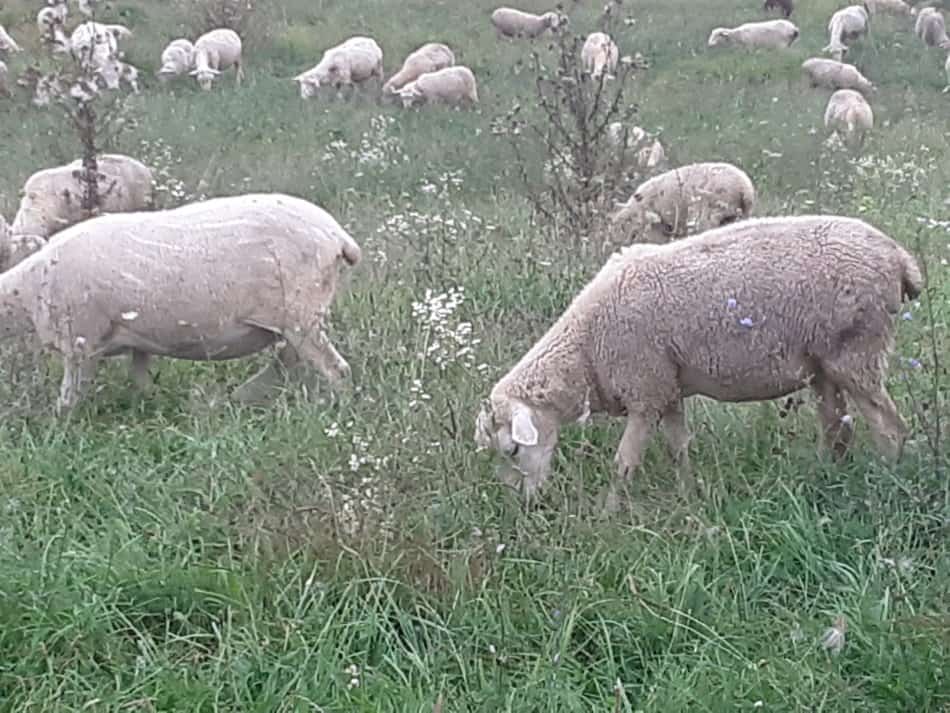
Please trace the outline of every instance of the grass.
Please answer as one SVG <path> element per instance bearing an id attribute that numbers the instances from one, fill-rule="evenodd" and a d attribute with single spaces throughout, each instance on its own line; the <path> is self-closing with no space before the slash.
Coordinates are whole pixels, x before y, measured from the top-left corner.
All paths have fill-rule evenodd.
<path id="1" fill-rule="evenodd" d="M 707 52 L 708 30 L 758 17 L 758 3 L 735 0 L 641 0 L 622 10 L 638 20 L 616 34 L 623 53 L 641 52 L 651 65 L 632 86 L 640 126 L 659 134 L 674 165 L 721 158 L 745 168 L 757 183 L 760 215 L 827 211 L 863 217 L 918 251 L 929 270 L 930 292 L 900 325 L 890 389 L 916 432 L 899 466 L 878 463 L 863 429 L 853 460 L 834 466 L 818 456 L 811 408 L 781 420 L 773 407 L 691 402 L 692 456 L 711 493 L 703 503 L 682 503 L 666 456 L 654 445 L 637 480 L 637 515 L 601 520 L 591 508 L 591 497 L 608 478 L 621 424 L 604 419 L 566 431 L 542 504 L 528 513 L 496 482 L 491 457 L 475 452 L 471 432 L 480 397 L 543 331 L 604 259 L 556 239 L 532 221 L 506 141 L 490 134 L 490 122 L 518 101 L 531 112 L 533 81 L 525 68 L 526 45 L 496 42 L 487 18 L 493 2 L 287 0 L 260 8 L 261 25 L 248 39 L 248 81 L 238 89 L 226 75 L 209 95 L 185 81 L 163 89 L 153 81 L 131 102 L 136 126 L 111 147 L 152 161 L 170 195 L 286 191 L 311 199 L 336 215 L 364 247 L 366 260 L 344 283 L 334 307 L 329 333 L 354 370 L 354 387 L 340 394 L 290 392 L 266 409 L 239 409 L 226 396 L 261 360 L 210 365 L 162 361 L 152 396 L 137 395 L 121 363 L 102 368 L 97 391 L 66 424 L 48 415 L 59 369 L 6 352 L 0 460 L 0 711 L 668 711 L 950 711 L 950 493 L 926 438 L 935 411 L 947 407 L 947 377 L 937 360 L 947 353 L 950 133 L 941 57 L 917 43 L 906 20 L 876 18 L 873 37 L 855 48 L 852 60 L 881 87 L 873 102 L 877 123 L 857 170 L 845 154 L 823 146 L 820 123 L 827 94 L 803 87 L 798 65 L 823 47 L 830 0 L 800 3 L 801 41 L 785 53 Z M 316 62 L 322 49 L 357 31 L 379 39 L 389 71 L 421 41 L 445 40 L 480 79 L 480 110 L 403 112 L 360 98 L 350 104 L 300 101 L 289 78 Z M 35 169 L 72 160 L 78 148 L 55 111 L 33 109 L 23 94 L 0 103 L 0 211 L 11 219 L 24 181 Z M 151 76 L 163 45 L 190 25 L 187 3 L 116 1 L 103 17 L 132 25 L 128 59 Z M 0 8 L 0 22 L 35 55 L 34 3 L 12 0 Z M 833 657 L 817 642 L 842 614 L 848 622 L 846 647 Z M 569 8 L 575 31 L 594 30 L 598 6 L 580 1 Z"/>

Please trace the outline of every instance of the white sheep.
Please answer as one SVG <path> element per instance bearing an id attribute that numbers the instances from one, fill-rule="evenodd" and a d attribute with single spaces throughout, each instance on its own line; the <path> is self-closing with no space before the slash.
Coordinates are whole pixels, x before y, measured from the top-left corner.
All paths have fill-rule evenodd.
<path id="1" fill-rule="evenodd" d="M 397 93 L 406 108 L 417 105 L 439 103 L 455 106 L 466 106 L 470 108 L 478 104 L 477 84 L 473 73 L 467 66 L 456 65 L 433 72 L 424 73 L 415 80 L 401 88 Z"/>
<path id="2" fill-rule="evenodd" d="M 593 78 L 598 80 L 605 72 L 608 76 L 615 73 L 619 59 L 619 49 L 610 36 L 602 32 L 593 32 L 587 36 L 581 50 L 581 58 L 583 69 Z"/>
<path id="3" fill-rule="evenodd" d="M 839 61 L 843 58 L 852 43 L 868 34 L 870 21 L 869 14 L 866 8 L 860 5 L 851 5 L 835 12 L 830 19 L 827 27 L 830 38 L 829 44 L 823 48 L 824 52 L 828 53 L 835 59 Z"/>
<path id="4" fill-rule="evenodd" d="M 20 47 L 13 39 L 2 25 L 0 25 L 0 53 L 17 53 L 23 51 Z"/>
<path id="5" fill-rule="evenodd" d="M 77 160 L 69 164 L 37 171 L 25 181 L 19 208 L 12 224 L 13 234 L 36 235 L 47 239 L 56 233 L 85 219 L 82 203 L 85 187 L 82 177 L 82 160 Z M 152 202 L 152 171 L 136 159 L 120 154 L 104 154 L 98 157 L 100 209 L 107 213 L 145 210 Z"/>
<path id="6" fill-rule="evenodd" d="M 929 47 L 950 50 L 950 38 L 947 33 L 943 16 L 936 8 L 926 7 L 919 11 L 915 24 L 915 35 Z"/>
<path id="7" fill-rule="evenodd" d="M 846 142 L 852 143 L 856 139 L 859 145 L 863 145 L 866 133 L 873 129 L 874 118 L 872 109 L 861 93 L 848 89 L 841 89 L 834 92 L 829 99 L 824 116 L 825 127 L 828 132 L 841 134 Z"/>
<path id="8" fill-rule="evenodd" d="M 811 86 L 833 89 L 851 89 L 859 91 L 866 95 L 876 92 L 875 86 L 853 65 L 840 62 L 835 60 L 822 58 L 811 58 L 803 62 L 802 69 Z"/>
<path id="9" fill-rule="evenodd" d="M 333 87 L 338 93 L 343 89 L 354 90 L 356 85 L 360 85 L 374 79 L 382 84 L 384 80 L 383 53 L 377 42 L 370 37 L 354 36 L 337 45 L 326 50 L 317 65 L 293 78 L 298 84 L 301 98 L 307 99 L 315 96 L 321 87 Z"/>
<path id="10" fill-rule="evenodd" d="M 186 74 L 192 70 L 194 65 L 195 46 L 190 40 L 183 38 L 172 40 L 161 53 L 161 66 L 156 75 L 160 81 L 165 82 L 173 78 Z"/>
<path id="11" fill-rule="evenodd" d="M 791 46 L 799 36 L 800 32 L 797 26 L 789 20 L 780 19 L 765 21 L 745 23 L 733 28 L 716 28 L 711 31 L 708 40 L 708 47 L 733 46 L 740 46 L 752 48 L 777 49 L 784 48 Z"/>
<path id="12" fill-rule="evenodd" d="M 225 28 L 219 28 L 208 32 L 200 36 L 194 43 L 194 67 L 189 74 L 195 77 L 202 90 L 207 91 L 211 89 L 213 82 L 221 72 L 232 67 L 236 69 L 235 84 L 240 85 L 244 77 L 242 57 L 242 42 L 236 31 Z"/>
<path id="13" fill-rule="evenodd" d="M 246 401 L 275 383 L 282 369 L 301 362 L 316 367 L 334 384 L 346 378 L 350 368 L 323 332 L 323 323 L 335 293 L 341 264 L 357 265 L 361 256 L 360 247 L 327 211 L 299 198 L 278 194 L 249 194 L 207 200 L 171 210 L 106 215 L 75 225 L 0 277 L 0 337 L 35 332 L 41 344 L 57 351 L 63 358 L 64 374 L 56 411 L 63 415 L 78 403 L 101 358 L 129 354 L 136 384 L 149 385 L 148 364 L 151 355 L 201 361 L 235 359 L 254 354 L 283 341 L 276 364 L 270 364 L 241 388 L 238 395 Z"/>
<path id="14" fill-rule="evenodd" d="M 642 127 L 634 126 L 628 132 L 625 145 L 624 128 L 622 122 L 616 121 L 610 123 L 607 127 L 607 138 L 611 146 L 628 152 L 634 152 L 634 159 L 637 166 L 642 169 L 651 169 L 659 167 L 666 162 L 666 152 L 661 142 L 647 133 Z"/>
<path id="15" fill-rule="evenodd" d="M 872 16 L 878 14 L 887 14 L 901 16 L 911 16 L 916 14 L 916 9 L 902 0 L 864 0 L 864 6 Z"/>
<path id="16" fill-rule="evenodd" d="M 618 209 L 609 217 L 620 242 L 642 242 L 659 243 L 683 237 L 749 217 L 756 201 L 756 192 L 751 178 L 737 166 L 723 162 L 703 162 L 686 165 L 660 174 L 642 183 L 625 203 L 618 204 Z"/>
<path id="17" fill-rule="evenodd" d="M 56 38 L 56 52 L 69 52 L 84 69 L 91 70 L 102 79 L 106 87 L 116 90 L 119 86 L 121 71 L 119 55 L 119 40 L 130 37 L 132 33 L 126 26 L 115 24 L 106 24 L 88 21 L 78 25 L 67 39 L 58 26 L 53 28 Z"/>
<path id="18" fill-rule="evenodd" d="M 64 3 L 45 7 L 38 12 L 36 20 L 41 36 L 49 40 L 55 40 L 57 28 L 62 28 L 65 24 L 68 13 L 68 6 Z"/>
<path id="19" fill-rule="evenodd" d="M 924 281 L 912 254 L 870 224 L 851 218 L 825 215 L 753 219 L 664 245 L 632 245 L 613 255 L 544 336 L 495 384 L 476 418 L 475 439 L 479 447 L 493 448 L 511 460 L 501 478 L 530 499 L 547 477 L 561 426 L 599 412 L 626 418 L 626 427 L 616 455 L 617 475 L 606 492 L 605 507 L 614 510 L 657 424 L 661 426 L 685 485 L 691 485 L 683 399 L 697 394 L 729 403 L 776 399 L 808 387 L 816 394 L 824 442 L 836 457 L 845 454 L 854 432 L 846 395 L 867 422 L 878 451 L 890 458 L 899 458 L 908 431 L 886 389 L 885 372 L 901 301 L 918 297 Z"/>
<path id="20" fill-rule="evenodd" d="M 433 72 L 455 65 L 456 60 L 454 54 L 447 45 L 440 43 L 427 43 L 418 48 L 408 55 L 399 70 L 386 81 L 382 88 L 383 96 L 395 96 L 396 92 L 407 84 L 415 80 L 424 73 Z"/>
<path id="21" fill-rule="evenodd" d="M 499 38 L 536 38 L 546 31 L 556 29 L 567 21 L 556 12 L 546 12 L 540 15 L 506 7 L 499 7 L 491 13 L 491 22 L 494 27 Z"/>

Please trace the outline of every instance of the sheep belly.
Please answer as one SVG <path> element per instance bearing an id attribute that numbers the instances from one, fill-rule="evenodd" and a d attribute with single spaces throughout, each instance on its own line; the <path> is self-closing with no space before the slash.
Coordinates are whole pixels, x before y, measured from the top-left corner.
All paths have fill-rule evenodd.
<path id="1" fill-rule="evenodd" d="M 175 325 L 174 328 L 157 326 L 151 329 L 137 329 L 133 326 L 119 325 L 104 342 L 104 356 L 115 356 L 133 349 L 154 355 L 196 361 L 217 361 L 241 358 L 257 353 L 277 342 L 281 338 L 279 334 L 260 327 L 239 322 L 226 322 L 212 327 Z"/>

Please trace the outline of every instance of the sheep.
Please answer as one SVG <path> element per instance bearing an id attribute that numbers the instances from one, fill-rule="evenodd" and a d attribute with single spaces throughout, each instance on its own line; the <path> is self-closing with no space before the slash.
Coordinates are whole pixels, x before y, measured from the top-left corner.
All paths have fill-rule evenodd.
<path id="1" fill-rule="evenodd" d="M 131 36 L 131 31 L 123 25 L 102 23 L 87 21 L 76 27 L 70 37 L 66 38 L 59 27 L 53 27 L 56 38 L 56 52 L 69 52 L 86 69 L 90 69 L 101 78 L 109 89 L 118 89 L 121 72 L 118 41 Z"/>
<path id="2" fill-rule="evenodd" d="M 351 369 L 323 332 L 323 322 L 336 290 L 341 264 L 357 265 L 361 257 L 360 247 L 328 212 L 302 199 L 283 194 L 250 194 L 212 199 L 169 210 L 105 215 L 74 226 L 0 277 L 0 337 L 31 332 L 63 357 L 64 373 L 55 411 L 65 416 L 77 405 L 101 358 L 130 354 L 134 382 L 145 389 L 149 384 L 148 364 L 152 355 L 199 361 L 229 360 L 251 355 L 282 341 L 276 360 L 238 389 L 238 399 L 251 402 L 262 388 L 272 388 L 283 369 L 300 363 L 314 366 L 334 384 L 342 383 Z"/>
<path id="3" fill-rule="evenodd" d="M 64 26 L 68 12 L 68 6 L 64 3 L 43 8 L 38 12 L 36 20 L 38 28 L 42 37 L 49 41 L 55 40 L 56 35 L 55 30 Z"/>
<path id="4" fill-rule="evenodd" d="M 498 38 L 536 38 L 549 29 L 554 31 L 566 21 L 556 12 L 548 12 L 538 15 L 506 7 L 501 7 L 494 10 L 491 15 L 491 23 L 495 27 Z"/>
<path id="5" fill-rule="evenodd" d="M 821 58 L 811 58 L 802 63 L 803 72 L 812 87 L 823 87 L 833 89 L 851 89 L 859 91 L 866 95 L 876 92 L 876 88 L 855 66 L 834 60 Z"/>
<path id="6" fill-rule="evenodd" d="M 233 66 L 236 70 L 235 83 L 240 85 L 244 77 L 242 58 L 242 42 L 236 31 L 225 28 L 219 28 L 208 32 L 200 36 L 194 44 L 194 67 L 189 74 L 195 77 L 202 90 L 209 91 L 215 78 L 223 71 Z"/>
<path id="7" fill-rule="evenodd" d="M 947 33 L 943 16 L 936 8 L 927 7 L 920 10 L 915 23 L 915 34 L 929 47 L 950 50 L 950 38 Z"/>
<path id="8" fill-rule="evenodd" d="M 440 43 L 426 43 L 408 55 L 400 69 L 386 81 L 382 88 L 383 97 L 394 97 L 397 91 L 423 74 L 440 70 L 454 65 L 456 61 L 454 54 L 447 45 Z"/>
<path id="9" fill-rule="evenodd" d="M 55 233 L 81 221 L 86 217 L 82 208 L 82 199 L 85 187 L 81 179 L 82 161 L 77 160 L 69 164 L 41 170 L 29 177 L 25 183 L 20 204 L 12 225 L 13 234 L 36 235 L 48 239 Z M 153 175 L 149 168 L 137 160 L 123 154 L 103 154 L 98 159 L 100 208 L 104 213 L 142 211 L 151 204 Z"/>
<path id="10" fill-rule="evenodd" d="M 766 21 L 746 23 L 733 28 L 714 28 L 710 34 L 708 41 L 708 47 L 714 47 L 736 45 L 752 48 L 778 49 L 791 46 L 800 35 L 798 27 L 788 20 L 780 19 Z"/>
<path id="11" fill-rule="evenodd" d="M 794 7 L 792 0 L 765 0 L 763 7 L 764 12 L 769 12 L 773 10 L 777 10 L 781 12 L 785 18 L 791 17 Z"/>
<path id="12" fill-rule="evenodd" d="M 626 427 L 615 458 L 616 476 L 604 495 L 606 509 L 615 509 L 656 425 L 661 425 L 685 487 L 692 486 L 683 400 L 699 394 L 725 403 L 776 399 L 809 387 L 818 397 L 818 414 L 825 444 L 836 458 L 845 455 L 854 433 L 846 395 L 868 423 L 877 450 L 887 458 L 899 459 L 908 431 L 885 387 L 886 358 L 893 346 L 894 318 L 903 300 L 919 296 L 924 280 L 913 256 L 888 236 L 861 220 L 831 214 L 752 219 L 664 245 L 634 245 L 614 254 L 537 343 L 495 384 L 475 419 L 475 444 L 494 449 L 509 459 L 501 479 L 531 499 L 547 478 L 561 425 L 601 412 L 626 418 Z"/>
<path id="13" fill-rule="evenodd" d="M 607 127 L 607 138 L 610 146 L 627 151 L 635 151 L 634 162 L 639 168 L 646 169 L 657 168 L 666 162 L 666 155 L 664 147 L 658 139 L 650 137 L 642 127 L 635 126 L 630 129 L 625 143 L 623 122 L 616 121 L 610 123 Z"/>
<path id="14" fill-rule="evenodd" d="M 377 42 L 370 37 L 354 36 L 325 51 L 317 65 L 293 78 L 298 84 L 301 98 L 307 99 L 315 96 L 321 87 L 330 86 L 336 89 L 338 93 L 344 88 L 353 91 L 356 85 L 375 79 L 382 84 L 384 80 L 383 53 Z"/>
<path id="15" fill-rule="evenodd" d="M 425 73 L 396 92 L 406 108 L 420 104 L 443 103 L 448 105 L 473 107 L 478 104 L 477 84 L 473 73 L 467 66 L 457 65 L 433 72 Z"/>
<path id="16" fill-rule="evenodd" d="M 665 242 L 749 217 L 756 201 L 756 192 L 751 178 L 739 168 L 731 164 L 719 162 L 692 163 L 660 174 L 642 183 L 625 203 L 619 203 L 616 210 L 610 217 L 611 224 L 622 242 L 640 241 L 654 243 Z"/>
<path id="17" fill-rule="evenodd" d="M 888 14 L 900 16 L 911 16 L 915 14 L 917 10 L 902 0 L 864 0 L 864 6 L 872 16 L 878 14 Z"/>
<path id="18" fill-rule="evenodd" d="M 180 38 L 170 42 L 161 53 L 161 66 L 156 75 L 160 81 L 164 82 L 187 73 L 194 67 L 195 46 L 189 39 Z"/>
<path id="19" fill-rule="evenodd" d="M 830 19 L 827 27 L 830 37 L 829 44 L 823 48 L 824 52 L 828 53 L 835 59 L 840 61 L 848 51 L 849 45 L 861 37 L 868 35 L 870 18 L 868 11 L 864 6 L 852 5 L 835 12 Z"/>
<path id="20" fill-rule="evenodd" d="M 15 42 L 2 25 L 0 25 L 0 53 L 16 53 L 23 52 L 19 45 Z"/>
<path id="21" fill-rule="evenodd" d="M 846 142 L 852 142 L 856 138 L 859 146 L 864 144 L 866 133 L 873 128 L 874 119 L 872 109 L 861 93 L 850 89 L 839 89 L 833 93 L 829 99 L 824 116 L 824 122 L 826 130 L 831 133 L 841 133 Z"/>
<path id="22" fill-rule="evenodd" d="M 602 32 L 593 32 L 587 36 L 581 50 L 581 59 L 584 71 L 590 74 L 591 78 L 598 79 L 606 72 L 608 76 L 615 72 L 619 59 L 619 49 L 610 36 Z"/>

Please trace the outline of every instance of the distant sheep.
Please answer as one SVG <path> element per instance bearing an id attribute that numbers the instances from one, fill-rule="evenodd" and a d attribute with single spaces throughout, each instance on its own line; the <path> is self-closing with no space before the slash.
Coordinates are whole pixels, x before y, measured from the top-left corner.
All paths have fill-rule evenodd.
<path id="1" fill-rule="evenodd" d="M 189 73 L 194 67 L 195 46 L 189 39 L 180 38 L 170 42 L 161 53 L 161 66 L 157 73 L 157 77 L 164 82 L 176 77 Z"/>
<path id="2" fill-rule="evenodd" d="M 756 195 L 754 184 L 748 174 L 732 164 L 720 162 L 704 162 L 685 165 L 650 178 L 638 187 L 628 201 L 618 204 L 618 210 L 611 215 L 611 221 L 621 243 L 638 242 L 662 243 L 749 217 L 755 205 Z"/>
<path id="3" fill-rule="evenodd" d="M 13 234 L 35 235 L 48 239 L 54 234 L 83 220 L 82 200 L 84 185 L 81 179 L 82 161 L 78 160 L 66 165 L 40 170 L 29 177 L 25 183 L 19 208 L 12 225 Z M 106 213 L 143 210 L 151 204 L 153 175 L 149 168 L 131 157 L 119 154 L 104 154 L 98 158 L 100 209 Z"/>
<path id="4" fill-rule="evenodd" d="M 456 61 L 454 54 L 447 45 L 440 43 L 426 43 L 408 55 L 400 69 L 386 81 L 382 88 L 383 96 L 395 96 L 397 91 L 423 74 L 437 71 L 454 65 Z"/>
<path id="5" fill-rule="evenodd" d="M 0 25 L 0 53 L 17 53 L 23 51 L 8 33 L 2 25 Z"/>
<path id="6" fill-rule="evenodd" d="M 725 402 L 770 401 L 809 387 L 818 398 L 818 414 L 825 446 L 838 458 L 846 452 L 853 438 L 853 420 L 848 411 L 847 396 L 868 425 L 877 450 L 887 458 L 899 459 L 908 431 L 885 387 L 887 357 L 893 347 L 896 316 L 903 300 L 917 298 L 923 287 L 922 273 L 910 252 L 863 220 L 822 215 L 755 219 L 709 231 L 668 245 L 632 245 L 613 255 L 535 345 L 495 384 L 475 419 L 475 442 L 506 457 L 501 480 L 531 499 L 548 477 L 561 426 L 600 412 L 627 420 L 615 458 L 616 476 L 604 495 L 603 506 L 615 511 L 657 425 L 661 426 L 684 486 L 691 485 L 684 400 L 695 394 Z"/>
<path id="7" fill-rule="evenodd" d="M 758 22 L 746 23 L 733 28 L 715 28 L 710 34 L 708 41 L 708 47 L 741 46 L 751 48 L 776 49 L 790 47 L 800 35 L 798 27 L 788 20 L 780 19 Z"/>
<path id="8" fill-rule="evenodd" d="M 149 385 L 148 363 L 152 355 L 199 361 L 239 359 L 284 341 L 276 360 L 239 389 L 238 398 L 251 402 L 276 385 L 283 370 L 303 363 L 317 368 L 334 384 L 344 380 L 350 368 L 322 330 L 337 287 L 340 267 L 359 263 L 361 248 L 326 211 L 302 199 L 280 194 L 250 194 L 206 200 L 171 210 L 101 216 L 72 227 L 0 277 L 0 337 L 34 332 L 40 343 L 62 355 L 64 371 L 56 412 L 66 414 L 77 405 L 101 358 L 130 354 L 134 381 L 142 387 Z"/>
<path id="9" fill-rule="evenodd" d="M 911 16 L 917 13 L 913 7 L 902 0 L 864 0 L 864 6 L 872 16 L 878 14 L 887 14 L 899 16 Z"/>
<path id="10" fill-rule="evenodd" d="M 834 60 L 822 58 L 811 58 L 802 63 L 802 69 L 811 86 L 833 89 L 853 89 L 867 95 L 876 91 L 874 86 L 855 66 Z"/>
<path id="11" fill-rule="evenodd" d="M 841 89 L 834 92 L 829 99 L 824 116 L 825 127 L 828 132 L 841 134 L 844 140 L 849 143 L 857 140 L 858 144 L 863 145 L 866 133 L 873 129 L 874 119 L 873 112 L 869 104 L 859 92 L 849 89 Z"/>
<path id="12" fill-rule="evenodd" d="M 619 59 L 619 49 L 610 36 L 602 32 L 593 32 L 587 36 L 581 50 L 581 58 L 583 69 L 593 78 L 598 80 L 605 72 L 608 76 L 615 73 Z"/>
<path id="13" fill-rule="evenodd" d="M 234 67 L 236 72 L 235 77 L 235 84 L 240 85 L 244 77 L 242 54 L 242 42 L 236 31 L 226 28 L 219 28 L 208 32 L 198 38 L 194 44 L 194 68 L 190 72 L 196 79 L 202 90 L 209 91 L 215 79 L 225 70 Z"/>
<path id="14" fill-rule="evenodd" d="M 829 44 L 824 47 L 823 51 L 830 54 L 834 59 L 841 61 L 852 43 L 868 34 L 870 21 L 869 15 L 865 6 L 857 5 L 851 5 L 835 12 L 832 16 L 827 27 L 830 38 Z"/>
<path id="15" fill-rule="evenodd" d="M 943 16 L 936 8 L 926 7 L 919 11 L 915 25 L 915 34 L 929 47 L 950 50 L 950 38 L 947 33 Z"/>
<path id="16" fill-rule="evenodd" d="M 494 27 L 499 38 L 536 38 L 546 31 L 556 29 L 564 22 L 558 12 L 548 12 L 538 15 L 507 7 L 499 7 L 491 13 L 491 22 Z"/>
<path id="17" fill-rule="evenodd" d="M 404 107 L 437 103 L 455 106 L 466 106 L 470 108 L 478 104 L 477 83 L 474 75 L 469 68 L 461 65 L 456 65 L 433 72 L 425 73 L 396 92 L 401 99 Z"/>
<path id="18" fill-rule="evenodd" d="M 309 70 L 294 77 L 293 81 L 298 82 L 301 98 L 307 99 L 315 96 L 321 88 L 328 87 L 334 88 L 338 93 L 342 90 L 354 91 L 356 86 L 377 79 L 381 85 L 384 81 L 383 52 L 377 42 L 370 37 L 354 36 L 324 52 L 319 63 Z"/>
<path id="19" fill-rule="evenodd" d="M 90 21 L 78 25 L 67 39 L 59 27 L 53 28 L 56 39 L 56 52 L 69 52 L 80 65 L 95 72 L 109 89 L 119 88 L 121 69 L 119 55 L 119 40 L 130 37 L 132 33 L 126 26 L 115 24 L 106 24 Z"/>
<path id="20" fill-rule="evenodd" d="M 765 0 L 763 7 L 763 11 L 768 12 L 776 10 L 781 12 L 785 18 L 791 17 L 794 7 L 792 0 Z"/>
<path id="21" fill-rule="evenodd" d="M 38 12 L 36 21 L 40 33 L 43 38 L 49 41 L 55 40 L 57 28 L 62 28 L 65 24 L 68 13 L 68 6 L 64 3 L 56 5 L 45 7 Z"/>

